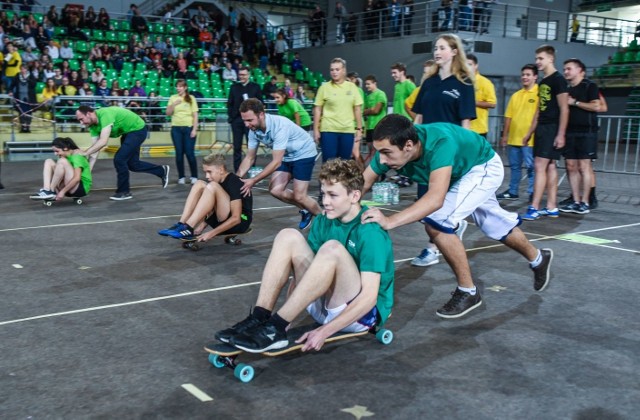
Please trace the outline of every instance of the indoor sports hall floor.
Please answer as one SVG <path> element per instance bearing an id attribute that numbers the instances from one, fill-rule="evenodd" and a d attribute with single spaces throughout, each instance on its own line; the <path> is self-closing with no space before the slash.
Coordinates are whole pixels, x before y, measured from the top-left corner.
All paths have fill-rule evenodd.
<path id="1" fill-rule="evenodd" d="M 328 346 L 316 354 L 296 353 L 278 358 L 244 357 L 257 370 L 254 380 L 246 385 L 235 379 L 231 370 L 212 367 L 203 348 L 216 331 L 245 317 L 257 294 L 261 271 L 277 230 L 298 225 L 298 212 L 256 189 L 254 229 L 241 246 L 225 245 L 221 239 L 207 243 L 199 253 L 181 249 L 179 241 L 158 236 L 156 231 L 175 223 L 189 188 L 173 184 L 164 191 L 154 176 L 133 174 L 132 201 L 110 202 L 116 177 L 110 160 L 98 161 L 93 192 L 80 207 L 70 200 L 46 207 L 27 198 L 40 187 L 42 161 L 15 161 L 2 163 L 2 181 L 6 188 L 0 191 L 0 419 L 89 418 L 261 418 L 347 419 L 371 417 L 385 419 L 451 418 L 458 419 L 609 419 L 636 418 L 640 404 L 640 347 L 638 282 L 640 267 L 640 193 L 637 176 L 598 173 L 600 208 L 586 216 L 573 215 L 524 223 L 522 227 L 537 246 L 554 248 L 551 284 L 542 294 L 532 290 L 532 274 L 523 258 L 486 238 L 471 224 L 464 238 L 474 277 L 484 296 L 484 306 L 459 320 L 441 320 L 435 314 L 454 288 L 453 275 L 445 262 L 426 268 L 412 267 L 409 263 L 427 241 L 418 223 L 392 231 L 396 264 L 396 305 L 388 326 L 396 334 L 393 342 L 385 347 L 370 336 Z M 412 203 L 415 188 L 402 188 L 403 200 L 392 211 Z M 524 200 L 508 203 L 511 209 L 524 210 Z M 173 163 L 172 157 L 147 159 L 159 163 Z M 561 199 L 567 192 L 566 182 L 561 187 Z"/>

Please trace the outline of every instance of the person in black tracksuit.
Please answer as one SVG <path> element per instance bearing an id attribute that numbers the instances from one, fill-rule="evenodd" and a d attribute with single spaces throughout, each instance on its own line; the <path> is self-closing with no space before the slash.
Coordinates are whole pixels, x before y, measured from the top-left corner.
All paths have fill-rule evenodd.
<path id="1" fill-rule="evenodd" d="M 231 126 L 234 154 L 233 152 L 234 172 L 238 170 L 242 160 L 242 149 L 244 138 L 248 131 L 241 117 L 239 110 L 240 104 L 245 100 L 251 98 L 256 98 L 262 101 L 262 92 L 260 86 L 256 83 L 249 81 L 249 69 L 246 67 L 241 67 L 238 72 L 239 82 L 233 84 L 229 91 L 227 106 L 228 114 L 228 121 Z"/>

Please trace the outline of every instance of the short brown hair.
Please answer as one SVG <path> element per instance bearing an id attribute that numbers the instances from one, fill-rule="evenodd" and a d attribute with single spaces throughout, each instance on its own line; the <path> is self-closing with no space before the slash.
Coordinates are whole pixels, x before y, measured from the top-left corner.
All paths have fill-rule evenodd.
<path id="1" fill-rule="evenodd" d="M 546 44 L 544 44 L 537 48 L 535 51 L 536 54 L 543 52 L 555 58 L 555 54 L 556 52 L 554 47 L 550 45 Z"/>
<path id="2" fill-rule="evenodd" d="M 364 185 L 364 178 L 357 164 L 354 160 L 343 160 L 338 158 L 327 161 L 322 166 L 318 177 L 320 181 L 332 184 L 341 184 L 346 188 L 348 193 L 355 191 L 363 191 Z"/>
<path id="3" fill-rule="evenodd" d="M 395 62 L 391 67 L 392 70 L 397 70 L 406 74 L 406 66 L 405 64 L 400 62 Z"/>
<path id="4" fill-rule="evenodd" d="M 249 98 L 241 103 L 239 108 L 239 112 L 244 113 L 249 111 L 253 111 L 257 115 L 264 112 L 264 106 L 261 101 L 255 98 Z"/>
<path id="5" fill-rule="evenodd" d="M 220 166 L 227 170 L 226 165 L 226 160 L 225 155 L 221 154 L 213 153 L 208 155 L 203 158 L 202 164 L 206 166 Z"/>

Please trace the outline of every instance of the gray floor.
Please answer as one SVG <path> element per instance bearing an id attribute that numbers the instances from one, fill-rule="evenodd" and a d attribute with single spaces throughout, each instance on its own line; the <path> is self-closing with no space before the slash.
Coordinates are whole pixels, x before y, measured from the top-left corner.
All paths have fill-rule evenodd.
<path id="1" fill-rule="evenodd" d="M 396 333 L 394 342 L 386 347 L 369 337 L 329 346 L 316 354 L 295 354 L 277 358 L 245 357 L 256 369 L 256 378 L 247 385 L 236 380 L 230 370 L 211 367 L 202 348 L 216 330 L 245 317 L 256 296 L 260 274 L 275 234 L 279 229 L 298 225 L 297 212 L 261 191 L 255 191 L 255 229 L 238 248 L 213 239 L 197 254 L 180 248 L 178 241 L 158 236 L 155 232 L 175 222 L 189 189 L 175 184 L 162 191 L 156 177 L 133 174 L 133 201 L 110 202 L 116 177 L 110 161 L 100 160 L 95 171 L 95 190 L 81 207 L 68 200 L 48 208 L 27 198 L 40 184 L 41 162 L 15 161 L 2 163 L 2 181 L 7 189 L 0 190 L 0 296 L 0 419 L 46 418 L 359 418 L 373 415 L 377 418 L 553 419 L 636 418 L 640 404 L 640 341 L 637 285 L 640 249 L 640 195 L 637 176 L 598 174 L 600 208 L 586 216 L 568 216 L 525 223 L 522 228 L 537 245 L 555 249 L 551 286 L 541 294 L 532 291 L 532 275 L 522 257 L 487 239 L 471 224 L 464 239 L 475 278 L 484 295 L 484 306 L 463 319 L 447 321 L 435 317 L 435 310 L 446 301 L 454 287 L 452 272 L 444 262 L 428 268 L 413 268 L 408 262 L 426 242 L 421 226 L 411 225 L 392 231 L 396 264 L 396 306 L 388 326 Z M 213 400 L 204 402 L 182 387 L 189 383 Z M 405 188 L 402 203 L 392 211 L 412 203 L 413 188 Z M 523 200 L 509 203 L 510 209 L 523 211 Z M 172 158 L 153 158 L 156 163 L 171 163 Z M 560 234 L 583 235 L 561 239 Z"/>

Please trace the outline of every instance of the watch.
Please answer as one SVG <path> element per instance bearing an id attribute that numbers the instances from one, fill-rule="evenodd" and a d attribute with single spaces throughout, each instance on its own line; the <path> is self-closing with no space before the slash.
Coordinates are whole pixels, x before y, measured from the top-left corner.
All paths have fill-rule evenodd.
<path id="1" fill-rule="evenodd" d="M 578 106 L 579 102 L 579 101 L 576 100 L 574 103 L 574 106 Z"/>

